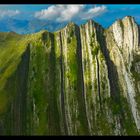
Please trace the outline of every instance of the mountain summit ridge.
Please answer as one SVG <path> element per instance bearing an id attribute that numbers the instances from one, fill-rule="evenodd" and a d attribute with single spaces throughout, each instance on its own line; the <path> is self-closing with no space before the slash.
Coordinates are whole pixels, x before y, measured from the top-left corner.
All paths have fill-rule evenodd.
<path id="1" fill-rule="evenodd" d="M 70 23 L 65 24 L 67 23 L 61 23 L 63 24 L 58 23 L 54 23 L 50 21 L 43 20 L 43 21 L 38 20 L 36 21 L 35 19 L 31 21 L 25 21 L 25 22 L 21 20 L 22 21 L 14 19 L 9 19 L 9 21 L 5 20 L 4 21 L 0 21 L 2 25 L 0 25 L 0 31 L 5 32 L 13 31 L 19 34 L 30 34 L 38 32 L 41 30 L 45 30 L 45 29 L 49 31 L 50 32 L 55 32 L 63 28 L 69 24 Z M 95 21 L 96 20 L 90 19 L 85 23 L 83 23 L 85 24 L 89 22 L 90 21 L 91 21 L 100 25 L 101 27 L 102 25 Z M 125 19 L 125 17 L 135 18 L 131 16 L 126 16 L 119 20 Z M 82 24 L 76 24 L 77 25 L 79 26 L 84 25 Z M 108 28 L 112 26 L 114 24 L 112 23 Z M 16 26 L 19 24 L 21 26 Z M 72 21 L 70 22 L 73 22 L 75 25 L 75 23 Z M 103 29 L 108 29 L 106 28 L 105 28 Z M 8 22 L 8 26 L 7 24 Z M 114 22 L 115 24 L 115 21 Z"/>
<path id="2" fill-rule="evenodd" d="M 73 23 L 68 24 L 62 29 L 55 32 L 50 32 L 46 30 L 42 30 L 37 33 L 24 35 L 3 33 L 0 35 L 3 39 L 0 39 L 0 135 L 140 135 L 140 75 L 140 56 L 139 35 L 140 37 L 139 27 L 131 17 L 126 17 L 126 18 L 114 23 L 110 28 L 105 29 L 100 25 L 95 22 L 90 20 L 85 24 L 78 26 Z"/>

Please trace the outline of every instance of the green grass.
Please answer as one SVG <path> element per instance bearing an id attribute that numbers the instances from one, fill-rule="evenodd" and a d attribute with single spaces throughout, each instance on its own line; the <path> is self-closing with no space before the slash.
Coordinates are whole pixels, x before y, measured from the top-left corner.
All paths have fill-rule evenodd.
<path id="1" fill-rule="evenodd" d="M 11 110 L 11 105 L 17 101 L 20 97 L 16 96 L 20 94 L 19 82 L 23 76 L 18 75 L 18 69 L 23 59 L 22 57 L 28 45 L 30 49 L 29 74 L 28 78 L 27 104 L 27 110 L 25 111 L 27 114 L 27 120 L 25 124 L 25 128 L 27 128 L 27 134 L 38 135 L 42 135 L 46 134 L 53 135 L 57 135 L 62 134 L 61 128 L 64 129 L 61 125 L 62 123 L 59 121 L 65 121 L 61 118 L 61 114 L 60 99 L 61 91 L 60 84 L 61 86 L 60 69 L 60 46 L 57 45 L 60 40 L 55 40 L 59 35 L 56 33 L 52 34 L 44 30 L 34 34 L 23 35 L 19 35 L 13 32 L 7 33 L 0 33 L 0 115 L 5 115 L 7 119 L 20 112 L 15 108 L 13 112 Z M 65 36 L 62 37 L 62 42 L 66 41 L 67 45 L 61 47 L 67 47 L 67 51 L 62 54 L 64 61 L 63 60 L 64 70 L 64 98 L 65 102 L 64 103 L 66 110 L 69 105 L 69 115 L 72 122 L 71 126 L 73 134 L 77 134 L 82 135 L 89 134 L 88 126 L 86 122 L 86 115 L 83 95 L 82 94 L 82 78 L 80 77 L 82 74 L 79 55 L 77 51 L 78 46 L 77 45 L 77 39 L 75 35 L 75 25 L 69 25 L 68 39 L 67 37 L 65 41 Z M 94 93 L 91 93 L 92 89 L 92 85 L 91 81 L 86 79 L 85 81 L 86 89 L 86 99 L 88 103 L 88 109 L 93 110 L 90 112 L 93 118 L 91 125 L 96 125 L 92 127 L 94 134 L 102 134 L 104 135 L 113 134 L 115 125 L 108 121 L 106 110 L 100 113 L 99 106 L 99 102 L 96 93 L 98 89 L 97 80 L 94 80 Z M 107 88 L 106 83 L 106 78 L 103 78 L 104 72 L 104 64 L 100 68 L 100 80 L 102 92 L 102 105 L 108 107 L 112 118 L 120 116 L 124 117 L 123 122 L 123 128 L 126 132 L 125 133 L 129 135 L 138 134 L 132 116 L 131 111 L 126 100 L 122 97 L 120 97 L 120 103 L 122 104 L 116 103 L 112 98 L 106 99 L 104 94 Z M 94 71 L 96 71 L 96 67 L 95 56 L 98 57 L 100 64 L 105 60 L 105 58 L 102 52 L 99 44 L 95 45 L 95 36 L 94 32 L 91 36 L 91 42 L 90 44 L 92 52 L 93 59 Z M 136 81 L 140 80 L 139 74 L 134 71 L 134 64 L 140 60 L 139 56 L 136 56 L 132 65 L 131 71 Z M 84 58 L 84 65 L 89 65 L 85 71 L 85 77 L 90 77 L 89 64 L 89 58 Z M 9 126 L 15 121 L 10 119 L 3 122 L 7 124 L 6 128 L 9 129 L 13 127 Z M 65 57 L 66 55 L 67 52 L 67 64 L 68 71 L 66 71 Z M 92 98 L 93 94 L 97 104 L 93 104 Z M 66 87 L 66 77 L 68 81 L 68 87 Z M 95 110 L 97 117 L 94 121 Z M 139 98 L 137 98 L 137 102 L 139 105 Z M 122 116 L 122 109 L 125 112 Z M 66 104 L 66 99 L 67 97 L 68 104 Z M 69 119 L 67 113 L 65 116 Z M 8 134 L 9 133 L 13 132 L 8 130 Z M 20 84 L 20 89 L 22 86 Z M 16 104 L 18 109 L 18 104 Z"/>
<path id="2" fill-rule="evenodd" d="M 140 62 L 140 55 L 134 55 L 134 59 L 132 63 L 131 69 L 130 70 L 132 74 L 132 75 L 136 81 L 140 81 L 140 74 L 135 71 L 135 64 L 138 62 Z"/>
<path id="3" fill-rule="evenodd" d="M 19 83 L 15 83 L 18 81 L 13 81 L 9 79 L 13 76 L 18 72 L 16 72 L 17 68 L 21 62 L 22 55 L 23 55 L 27 48 L 28 44 L 32 44 L 34 48 L 36 48 L 38 53 L 37 54 L 36 59 L 34 63 L 36 66 L 37 70 L 36 74 L 39 74 L 36 76 L 38 81 L 36 84 L 32 85 L 33 91 L 34 92 L 35 91 L 34 95 L 36 99 L 36 103 L 39 109 L 37 112 L 40 120 L 40 126 L 37 131 L 39 135 L 40 134 L 44 133 L 46 126 L 46 116 L 45 118 L 46 113 L 44 111 L 44 106 L 46 106 L 46 100 L 43 100 L 47 97 L 43 94 L 42 94 L 44 89 L 43 88 L 38 86 L 39 85 L 44 85 L 43 80 L 43 71 L 47 68 L 42 67 L 47 64 L 43 61 L 39 61 L 41 60 L 45 60 L 43 55 L 45 51 L 40 49 L 43 48 L 43 40 L 45 40 L 44 35 L 47 31 L 42 31 L 40 32 L 35 34 L 25 35 L 19 35 L 17 34 L 12 32 L 8 33 L 0 33 L 0 38 L 1 36 L 0 43 L 0 114 L 7 112 L 5 115 L 11 115 L 9 114 L 11 113 L 6 111 L 9 110 L 10 104 L 14 101 L 13 99 L 18 95 L 17 91 L 18 87 L 13 87 L 17 84 L 18 85 Z M 7 87 L 7 82 L 11 82 L 10 84 L 12 88 L 12 84 L 13 85 L 12 89 Z M 15 90 L 13 89 L 16 88 Z"/>
<path id="4" fill-rule="evenodd" d="M 3 39 L 1 39 L 0 44 L 0 88 L 1 90 L 4 86 L 7 80 L 12 74 L 16 69 L 20 61 L 21 56 L 24 52 L 26 49 L 28 43 L 33 40 L 33 41 L 38 39 L 40 36 L 42 32 L 41 33 L 39 32 L 38 34 L 30 35 L 20 35 L 13 33 L 0 33 L 3 34 Z"/>

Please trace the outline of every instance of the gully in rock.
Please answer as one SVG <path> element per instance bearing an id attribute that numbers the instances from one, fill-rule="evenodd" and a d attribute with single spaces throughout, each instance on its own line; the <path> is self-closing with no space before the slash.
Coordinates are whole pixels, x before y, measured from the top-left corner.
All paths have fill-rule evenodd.
<path id="1" fill-rule="evenodd" d="M 139 39 L 140 33 L 139 26 L 132 17 L 128 16 L 120 20 L 116 21 L 113 25 L 106 29 L 94 21 L 90 20 L 86 24 L 79 26 L 71 22 L 67 26 L 60 30 L 52 33 L 45 30 L 33 34 L 21 35 L 12 32 L 6 33 L 1 33 L 2 40 L 0 40 L 0 125 L 0 135 L 140 135 L 140 121 L 139 116 L 140 112 L 139 105 L 140 104 L 139 97 L 140 91 L 139 84 L 140 80 L 139 75 L 139 64 L 140 60 Z"/>

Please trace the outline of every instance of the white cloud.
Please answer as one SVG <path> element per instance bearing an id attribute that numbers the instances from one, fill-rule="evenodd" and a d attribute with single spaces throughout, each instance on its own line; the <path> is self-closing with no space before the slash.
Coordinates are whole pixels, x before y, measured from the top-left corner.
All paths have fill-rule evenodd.
<path id="1" fill-rule="evenodd" d="M 35 13 L 35 17 L 41 19 L 55 20 L 59 22 L 68 21 L 69 21 L 75 18 L 80 19 L 78 18 L 83 19 L 89 19 L 100 15 L 107 11 L 107 10 L 106 6 L 102 5 L 104 6 L 95 6 L 91 8 L 86 8 L 86 6 L 84 5 L 52 5 L 54 6 L 50 6 L 46 9 L 44 9 Z"/>
<path id="2" fill-rule="evenodd" d="M 83 12 L 83 14 L 81 16 L 82 19 L 89 19 L 100 15 L 106 12 L 107 10 L 107 8 L 103 5 L 104 6 L 100 6 L 96 7 L 95 5 L 95 7 L 88 10 L 89 11 Z"/>
<path id="3" fill-rule="evenodd" d="M 0 18 L 6 17 L 10 17 L 15 16 L 21 13 L 20 12 L 19 10 L 0 10 Z"/>

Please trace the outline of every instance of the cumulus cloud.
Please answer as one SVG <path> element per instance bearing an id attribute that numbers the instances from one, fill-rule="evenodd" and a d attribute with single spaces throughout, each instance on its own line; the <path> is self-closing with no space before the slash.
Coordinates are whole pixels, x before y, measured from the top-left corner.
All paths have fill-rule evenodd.
<path id="1" fill-rule="evenodd" d="M 20 12 L 19 10 L 0 10 L 0 18 L 6 17 L 10 17 L 15 16 L 21 13 Z"/>
<path id="2" fill-rule="evenodd" d="M 59 22 L 68 21 L 69 21 L 75 18 L 78 19 L 89 19 L 100 15 L 107 11 L 107 10 L 106 6 L 102 5 L 103 6 L 95 6 L 90 8 L 86 8 L 86 6 L 84 5 L 52 5 L 54 6 L 50 6 L 46 9 L 44 9 L 35 13 L 35 17 L 41 19 L 55 20 Z"/>

